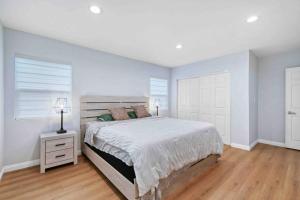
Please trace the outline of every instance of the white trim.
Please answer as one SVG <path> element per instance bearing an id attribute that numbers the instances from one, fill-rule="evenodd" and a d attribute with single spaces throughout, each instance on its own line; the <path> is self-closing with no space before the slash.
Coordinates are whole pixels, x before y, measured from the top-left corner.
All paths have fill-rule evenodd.
<path id="1" fill-rule="evenodd" d="M 238 148 L 243 150 L 250 151 L 251 150 L 250 146 L 239 144 L 235 143 L 231 143 L 231 147 Z"/>
<path id="2" fill-rule="evenodd" d="M 36 160 L 28 161 L 20 163 L 13 164 L 4 166 L 3 169 L 4 173 L 5 173 L 18 170 L 30 167 L 35 166 L 40 164 L 40 160 L 38 159 Z"/>
<path id="3" fill-rule="evenodd" d="M 259 139 L 250 144 L 250 146 L 238 144 L 236 143 L 231 143 L 231 147 L 238 148 L 243 150 L 250 151 L 259 143 L 266 144 L 274 146 L 282 147 L 286 147 L 287 146 L 283 143 L 272 141 L 261 139 Z"/>
<path id="4" fill-rule="evenodd" d="M 254 142 L 250 144 L 250 150 L 251 150 L 257 145 L 258 141 L 259 140 L 255 140 Z"/>
<path id="5" fill-rule="evenodd" d="M 20 163 L 13 164 L 4 166 L 0 172 L 0 180 L 4 173 L 10 172 L 18 170 L 27 168 L 35 166 L 40 165 L 40 159 L 35 159 L 37 160 L 33 160 Z M 81 151 L 82 150 L 78 150 L 77 156 L 78 154 L 78 156 L 82 154 Z"/>
<path id="6" fill-rule="evenodd" d="M 285 143 L 277 142 L 263 139 L 259 139 L 258 142 L 259 143 L 261 143 L 275 146 L 282 147 L 286 147 Z"/>

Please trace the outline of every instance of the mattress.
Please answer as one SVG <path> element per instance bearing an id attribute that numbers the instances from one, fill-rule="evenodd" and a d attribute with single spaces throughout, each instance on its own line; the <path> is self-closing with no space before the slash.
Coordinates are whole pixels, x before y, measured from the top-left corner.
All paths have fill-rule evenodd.
<path id="1" fill-rule="evenodd" d="M 121 160 L 129 166 L 133 166 L 137 184 L 139 191 L 139 196 L 142 196 L 152 188 L 158 186 L 160 179 L 165 178 L 174 171 L 180 169 L 189 164 L 203 159 L 210 155 L 215 154 L 220 155 L 223 151 L 223 143 L 221 138 L 215 127 L 210 123 L 195 121 L 182 120 L 171 118 L 145 118 L 141 119 L 107 122 L 97 122 L 89 124 L 86 133 L 85 142 L 104 152 L 112 155 Z"/>
<path id="2" fill-rule="evenodd" d="M 131 120 L 115 121 L 110 121 L 104 122 L 100 121 L 88 122 L 86 125 L 86 131 L 85 135 L 84 142 L 102 151 L 114 156 L 127 164 L 125 165 L 132 166 L 133 164 L 130 155 L 125 151 L 122 149 L 103 140 L 101 134 L 99 134 L 102 128 L 108 127 L 118 123 L 123 122 L 123 123 L 135 121 L 141 119 L 129 119 Z"/>
<path id="3" fill-rule="evenodd" d="M 94 147 L 87 143 L 84 143 L 102 158 L 113 167 L 126 178 L 131 182 L 134 183 L 135 175 L 134 169 L 133 166 L 129 166 L 121 160 L 112 155 L 102 151 Z"/>

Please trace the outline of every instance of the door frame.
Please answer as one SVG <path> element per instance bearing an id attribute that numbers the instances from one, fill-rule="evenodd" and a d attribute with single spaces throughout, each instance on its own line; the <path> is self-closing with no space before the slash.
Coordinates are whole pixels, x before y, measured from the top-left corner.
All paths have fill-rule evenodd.
<path id="1" fill-rule="evenodd" d="M 227 114 L 228 112 L 226 120 L 230 121 L 225 125 L 227 126 L 226 129 L 228 133 L 227 137 L 227 141 L 224 141 L 224 144 L 226 144 L 230 145 L 231 143 L 231 73 L 228 71 L 227 70 L 220 72 L 210 73 L 206 74 L 187 77 L 181 78 L 176 79 L 176 116 L 178 119 L 179 111 L 179 94 L 178 96 L 179 88 L 179 81 L 182 80 L 190 79 L 199 78 L 207 76 L 211 76 L 218 75 L 227 74 L 229 79 L 228 87 L 227 108 L 227 112 L 226 110 Z"/>

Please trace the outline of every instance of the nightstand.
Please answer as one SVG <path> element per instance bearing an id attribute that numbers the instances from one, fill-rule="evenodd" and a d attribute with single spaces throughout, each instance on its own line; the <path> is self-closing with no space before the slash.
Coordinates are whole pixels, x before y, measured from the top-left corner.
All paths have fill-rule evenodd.
<path id="1" fill-rule="evenodd" d="M 57 134 L 56 132 L 48 133 L 44 133 L 40 135 L 40 171 L 41 173 L 45 173 L 45 169 L 61 165 L 72 162 L 75 164 L 73 165 L 77 164 L 77 133 L 74 131 L 68 131 L 67 133 L 61 134 Z"/>

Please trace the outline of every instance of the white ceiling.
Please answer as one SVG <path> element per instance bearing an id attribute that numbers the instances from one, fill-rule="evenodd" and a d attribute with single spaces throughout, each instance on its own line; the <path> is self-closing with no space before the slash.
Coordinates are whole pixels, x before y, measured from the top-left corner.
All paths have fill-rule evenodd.
<path id="1" fill-rule="evenodd" d="M 253 49 L 257 56 L 264 56 L 293 49 L 300 47 L 300 0 L 126 0 L 0 0 L 0 18 L 5 26 L 15 29 L 40 35 L 115 54 L 160 65 L 172 67 L 210 58 L 216 57 L 249 49 Z M 103 10 L 103 14 L 93 15 L 89 10 L 89 5 L 98 4 Z M 250 24 L 246 23 L 246 18 L 252 15 L 258 15 L 259 19 L 256 23 Z M 174 47 L 180 42 L 184 47 L 179 50 Z"/>

